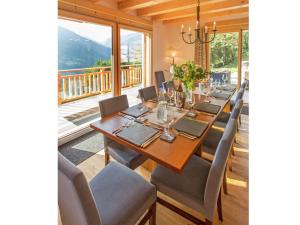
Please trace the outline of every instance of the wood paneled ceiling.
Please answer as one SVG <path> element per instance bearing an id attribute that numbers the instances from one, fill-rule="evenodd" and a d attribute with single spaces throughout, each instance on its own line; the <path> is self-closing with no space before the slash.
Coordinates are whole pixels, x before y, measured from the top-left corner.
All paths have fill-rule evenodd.
<path id="1" fill-rule="evenodd" d="M 196 0 L 116 0 L 117 5 L 119 10 L 126 11 L 135 11 L 137 16 L 142 17 L 150 17 L 154 21 L 160 20 L 165 24 L 191 22 L 195 22 L 196 16 Z M 200 0 L 201 9 L 200 18 L 201 23 L 210 26 L 212 21 L 216 21 L 219 28 L 228 27 L 242 29 L 248 29 L 249 5 L 249 0 Z"/>

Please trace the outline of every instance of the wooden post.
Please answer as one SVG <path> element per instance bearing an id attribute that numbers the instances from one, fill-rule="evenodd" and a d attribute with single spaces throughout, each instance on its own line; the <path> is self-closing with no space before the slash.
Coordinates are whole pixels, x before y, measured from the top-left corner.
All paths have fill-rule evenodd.
<path id="1" fill-rule="evenodd" d="M 74 76 L 74 97 L 77 97 L 77 76 Z"/>
<path id="2" fill-rule="evenodd" d="M 101 76 L 101 93 L 104 93 L 105 89 L 104 82 L 105 84 L 104 78 L 104 74 L 103 70 L 100 70 L 101 74 L 100 72 Z"/>
<path id="3" fill-rule="evenodd" d="M 63 100 L 67 99 L 66 98 L 66 78 L 62 78 L 63 80 Z"/>
<path id="4" fill-rule="evenodd" d="M 61 94 L 61 89 L 60 91 L 61 87 L 61 76 L 62 75 L 58 74 L 58 104 L 60 105 L 62 103 Z"/>
<path id="5" fill-rule="evenodd" d="M 101 93 L 101 89 L 100 82 L 101 73 L 98 72 L 97 75 L 97 87 L 98 85 L 97 91 Z"/>
<path id="6" fill-rule="evenodd" d="M 90 73 L 88 77 L 89 77 L 89 91 L 87 92 L 92 93 L 92 76 Z"/>
<path id="7" fill-rule="evenodd" d="M 82 93 L 82 76 L 79 76 L 79 94 L 81 97 Z"/>
<path id="8" fill-rule="evenodd" d="M 69 77 L 68 82 L 68 90 L 69 96 L 67 97 L 72 98 L 72 84 L 71 77 Z"/>
<path id="9" fill-rule="evenodd" d="M 237 87 L 240 88 L 241 82 L 242 65 L 242 39 L 243 31 L 241 30 L 239 30 L 238 41 L 238 72 Z"/>

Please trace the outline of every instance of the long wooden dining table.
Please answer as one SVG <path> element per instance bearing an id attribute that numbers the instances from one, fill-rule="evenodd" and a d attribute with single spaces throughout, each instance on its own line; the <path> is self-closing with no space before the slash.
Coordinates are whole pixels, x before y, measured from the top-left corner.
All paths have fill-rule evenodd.
<path id="1" fill-rule="evenodd" d="M 201 112 L 197 111 L 197 116 L 195 119 L 207 122 L 208 123 L 208 127 L 200 137 L 193 140 L 183 136 L 177 135 L 175 140 L 171 143 L 162 140 L 158 138 L 148 146 L 144 148 L 135 145 L 118 137 L 114 132 L 118 128 L 125 124 L 129 119 L 117 113 L 107 117 L 101 119 L 91 124 L 90 127 L 106 136 L 116 142 L 138 152 L 143 154 L 153 161 L 166 167 L 174 171 L 179 173 L 183 170 L 185 165 L 202 143 L 208 131 L 212 126 L 217 117 L 222 111 L 226 111 L 230 110 L 230 98 L 227 100 L 222 100 L 214 98 L 210 98 L 210 103 L 213 104 L 220 105 L 221 107 L 217 115 Z M 206 97 L 198 94 L 194 94 L 194 98 L 196 103 L 202 102 Z M 157 103 L 149 102 L 144 103 L 147 107 L 154 108 L 157 106 Z"/>

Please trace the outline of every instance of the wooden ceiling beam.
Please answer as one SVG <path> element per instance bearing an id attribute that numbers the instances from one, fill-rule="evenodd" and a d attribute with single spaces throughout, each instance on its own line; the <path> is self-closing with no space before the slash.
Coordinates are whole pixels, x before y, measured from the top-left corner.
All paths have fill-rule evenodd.
<path id="1" fill-rule="evenodd" d="M 133 10 L 146 7 L 151 6 L 158 4 L 167 2 L 172 0 L 126 0 L 118 2 L 118 9 L 121 10 Z"/>
<path id="2" fill-rule="evenodd" d="M 155 5 L 143 8 L 137 10 L 137 15 L 140 16 L 151 16 L 160 14 L 164 13 L 168 13 L 176 11 L 185 9 L 194 8 L 196 7 L 196 0 L 174 0 L 172 1 Z M 200 3 L 201 6 L 214 3 L 226 1 L 224 0 L 201 0 Z"/>
<path id="3" fill-rule="evenodd" d="M 153 23 L 151 21 L 137 17 L 138 16 L 129 15 L 125 13 L 118 10 L 111 9 L 82 0 L 58 0 L 58 9 L 89 16 L 115 22 L 123 23 L 123 24 L 135 26 L 144 28 L 148 30 L 152 30 Z"/>
<path id="4" fill-rule="evenodd" d="M 222 27 L 227 27 L 237 25 L 247 25 L 248 27 L 249 22 L 249 18 L 247 17 L 248 18 L 235 19 L 229 20 L 219 21 L 217 25 L 218 27 L 218 29 Z M 208 26 L 209 28 L 213 27 L 213 22 L 208 22 L 204 24 L 206 25 L 204 26 Z"/>
<path id="5" fill-rule="evenodd" d="M 228 1 L 211 4 L 206 5 L 201 7 L 200 10 L 201 15 L 203 15 L 213 13 L 223 12 L 231 10 L 234 11 L 238 11 L 243 8 L 248 8 L 249 1 L 247 0 L 228 0 Z M 196 8 L 189 8 L 191 9 L 186 9 L 179 11 L 168 13 L 152 16 L 153 20 L 160 20 L 173 19 L 191 16 L 196 15 Z"/>
<path id="6" fill-rule="evenodd" d="M 220 18 L 225 17 L 230 17 L 232 16 L 234 18 L 225 18 L 228 19 L 232 19 L 236 18 L 233 16 L 237 16 L 243 18 L 248 17 L 249 13 L 249 8 L 247 7 L 243 7 L 245 8 L 242 8 L 230 10 L 218 12 L 209 13 L 205 14 L 200 14 L 200 22 L 203 22 L 216 21 Z M 191 16 L 189 15 L 185 16 L 180 17 L 182 18 L 168 19 L 163 19 L 163 23 L 165 24 L 170 23 L 184 23 L 193 21 L 194 23 L 196 20 L 196 15 Z"/>

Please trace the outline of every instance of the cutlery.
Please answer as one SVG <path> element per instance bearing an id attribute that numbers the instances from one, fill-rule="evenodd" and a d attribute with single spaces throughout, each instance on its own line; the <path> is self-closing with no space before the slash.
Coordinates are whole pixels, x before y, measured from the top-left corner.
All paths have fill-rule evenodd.
<path id="1" fill-rule="evenodd" d="M 115 134 L 121 131 L 125 128 L 130 127 L 132 124 L 133 126 L 134 121 L 133 120 L 129 120 L 131 121 L 128 121 L 120 127 L 119 127 L 112 132 L 114 134 Z"/>
<path id="2" fill-rule="evenodd" d="M 149 139 L 144 143 L 140 146 L 143 148 L 145 148 L 149 145 L 155 140 L 159 137 L 160 137 L 161 133 L 160 131 L 159 133 L 158 133 Z"/>
<path id="3" fill-rule="evenodd" d="M 183 132 L 178 132 L 178 134 L 189 139 L 194 140 L 198 137 L 187 134 Z"/>

